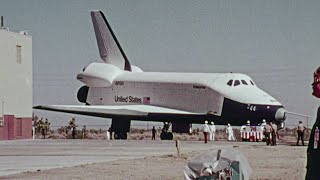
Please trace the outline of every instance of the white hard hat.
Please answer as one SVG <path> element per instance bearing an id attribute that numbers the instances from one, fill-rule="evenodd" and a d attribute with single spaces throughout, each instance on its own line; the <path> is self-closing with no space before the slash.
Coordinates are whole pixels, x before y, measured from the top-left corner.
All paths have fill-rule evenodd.
<path id="1" fill-rule="evenodd" d="M 205 124 L 208 124 L 208 121 L 206 119 Z"/>
<path id="2" fill-rule="evenodd" d="M 247 124 L 250 124 L 250 121 L 248 119 Z"/>
<path id="3" fill-rule="evenodd" d="M 265 118 L 264 120 L 263 118 L 263 122 L 266 122 Z"/>
<path id="4" fill-rule="evenodd" d="M 227 125 L 230 126 L 230 124 Z"/>
<path id="5" fill-rule="evenodd" d="M 214 125 L 214 122 L 212 120 L 211 124 Z"/>

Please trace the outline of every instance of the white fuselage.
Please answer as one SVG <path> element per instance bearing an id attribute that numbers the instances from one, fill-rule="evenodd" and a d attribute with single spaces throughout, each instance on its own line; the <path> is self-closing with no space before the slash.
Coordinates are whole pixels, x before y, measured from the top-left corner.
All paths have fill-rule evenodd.
<path id="1" fill-rule="evenodd" d="M 256 86 L 250 77 L 246 75 L 237 73 L 179 73 L 157 72 L 143 72 L 135 67 L 137 72 L 124 71 L 113 65 L 104 63 L 93 63 L 84 68 L 83 72 L 78 74 L 77 79 L 85 83 L 89 88 L 85 102 L 89 105 L 127 105 L 144 104 L 153 106 L 173 109 L 193 113 L 214 115 L 213 119 L 225 122 L 230 121 L 241 123 L 247 120 L 258 122 L 264 119 L 271 121 L 275 120 L 281 123 L 285 118 L 283 106 L 274 98 Z"/>
<path id="2" fill-rule="evenodd" d="M 147 104 L 193 112 L 202 113 L 214 112 L 215 115 L 221 115 L 224 97 L 241 103 L 250 104 L 277 105 L 282 105 L 272 97 L 260 89 L 256 85 L 252 84 L 251 85 L 252 79 L 246 75 L 234 73 L 173 73 L 151 72 L 124 72 L 116 76 L 108 87 L 90 87 L 88 95 L 87 102 L 92 105 Z M 229 80 L 240 80 L 240 84 L 237 86 L 227 84 Z M 247 81 L 247 85 L 241 83 L 241 80 Z"/>

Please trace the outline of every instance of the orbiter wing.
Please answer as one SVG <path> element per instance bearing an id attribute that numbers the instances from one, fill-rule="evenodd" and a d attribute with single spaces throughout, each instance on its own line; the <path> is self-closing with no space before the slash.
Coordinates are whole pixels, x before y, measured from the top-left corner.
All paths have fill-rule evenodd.
<path id="1" fill-rule="evenodd" d="M 85 115 L 97 117 L 112 118 L 122 118 L 120 117 L 127 118 L 132 120 L 153 121 L 163 121 L 163 122 L 167 121 L 189 123 L 201 123 L 209 115 L 205 113 L 196 113 L 168 108 L 161 107 L 149 105 L 95 105 L 91 106 L 81 105 L 42 105 L 40 106 L 35 106 L 34 109 L 39 109 L 53 111 L 69 113 L 76 114 Z"/>

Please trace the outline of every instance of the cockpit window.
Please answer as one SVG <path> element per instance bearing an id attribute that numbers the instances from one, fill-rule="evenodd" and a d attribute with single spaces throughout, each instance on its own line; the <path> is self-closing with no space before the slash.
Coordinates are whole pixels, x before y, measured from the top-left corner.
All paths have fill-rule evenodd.
<path id="1" fill-rule="evenodd" d="M 232 86 L 233 80 L 230 80 L 226 83 L 230 86 Z"/>
<path id="2" fill-rule="evenodd" d="M 247 85 L 248 85 L 246 81 L 245 80 L 241 80 L 242 84 Z"/>
<path id="3" fill-rule="evenodd" d="M 235 80 L 234 85 L 235 86 L 236 86 L 240 85 L 240 81 L 239 80 Z"/>
<path id="4" fill-rule="evenodd" d="M 253 85 L 255 84 L 251 81 L 253 80 L 250 80 L 251 84 Z"/>

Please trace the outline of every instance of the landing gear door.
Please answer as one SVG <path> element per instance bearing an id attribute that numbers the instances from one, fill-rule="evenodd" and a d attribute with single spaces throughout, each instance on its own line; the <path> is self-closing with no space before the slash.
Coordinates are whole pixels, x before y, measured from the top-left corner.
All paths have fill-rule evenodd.
<path id="1" fill-rule="evenodd" d="M 224 97 L 218 93 L 216 92 L 211 92 L 209 97 L 208 98 L 208 113 L 218 116 L 221 116 L 222 112 Z"/>

